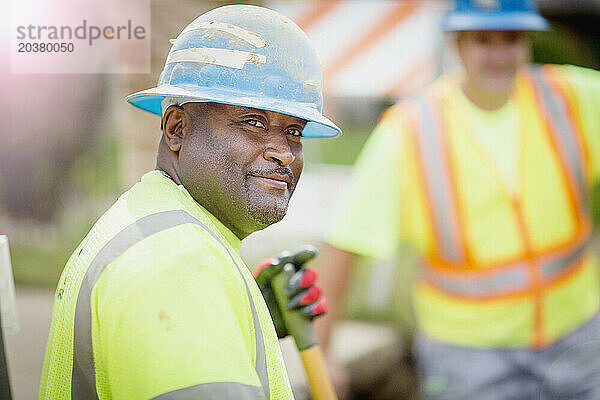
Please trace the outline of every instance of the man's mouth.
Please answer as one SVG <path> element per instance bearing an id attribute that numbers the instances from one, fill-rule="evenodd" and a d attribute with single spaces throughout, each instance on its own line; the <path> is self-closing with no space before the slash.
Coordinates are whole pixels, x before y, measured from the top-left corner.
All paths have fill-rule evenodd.
<path id="1" fill-rule="evenodd" d="M 284 190 L 290 188 L 292 180 L 292 172 L 287 170 L 277 171 L 278 172 L 270 171 L 258 171 L 250 172 L 247 176 L 254 178 L 262 184 L 266 186 Z"/>

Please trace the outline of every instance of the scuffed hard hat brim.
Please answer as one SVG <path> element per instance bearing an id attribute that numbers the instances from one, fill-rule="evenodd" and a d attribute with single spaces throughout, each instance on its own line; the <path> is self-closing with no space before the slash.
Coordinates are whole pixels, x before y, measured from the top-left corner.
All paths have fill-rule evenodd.
<path id="1" fill-rule="evenodd" d="M 445 31 L 471 31 L 475 30 L 514 31 L 545 31 L 551 29 L 547 20 L 536 13 L 530 12 L 515 12 L 493 13 L 459 12 L 452 12 L 445 17 L 442 23 L 442 29 Z"/>
<path id="2" fill-rule="evenodd" d="M 341 129 L 327 118 L 323 116 L 317 108 L 310 104 L 305 104 L 247 94 L 234 93 L 224 88 L 206 88 L 190 87 L 189 90 L 183 87 L 166 84 L 129 95 L 125 98 L 129 103 L 139 108 L 157 115 L 161 115 L 161 102 L 166 96 L 191 98 L 205 101 L 263 109 L 297 117 L 308 120 L 301 136 L 311 138 L 321 138 L 336 137 L 341 134 Z"/>

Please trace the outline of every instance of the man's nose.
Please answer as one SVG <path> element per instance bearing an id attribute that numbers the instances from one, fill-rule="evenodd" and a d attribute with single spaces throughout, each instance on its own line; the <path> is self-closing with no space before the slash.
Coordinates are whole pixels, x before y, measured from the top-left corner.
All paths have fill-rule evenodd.
<path id="1" fill-rule="evenodd" d="M 289 165 L 294 162 L 295 158 L 288 143 L 287 139 L 284 134 L 282 135 L 277 135 L 278 137 L 270 141 L 267 146 L 263 153 L 263 157 L 267 160 L 276 162 L 281 166 L 285 166 Z"/>
<path id="2" fill-rule="evenodd" d="M 496 63 L 501 64 L 510 64 L 514 56 L 515 51 L 513 45 L 501 42 L 491 47 L 490 52 L 491 57 Z"/>

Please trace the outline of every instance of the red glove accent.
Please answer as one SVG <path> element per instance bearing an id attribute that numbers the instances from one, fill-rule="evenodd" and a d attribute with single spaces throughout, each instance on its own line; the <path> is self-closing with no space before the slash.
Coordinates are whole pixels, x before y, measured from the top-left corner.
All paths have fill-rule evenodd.
<path id="1" fill-rule="evenodd" d="M 304 308 L 303 311 L 307 316 L 311 317 L 315 317 L 325 313 L 328 309 L 328 303 L 327 298 L 323 297 L 316 302 Z"/>
<path id="2" fill-rule="evenodd" d="M 266 259 L 261 261 L 257 266 L 252 273 L 253 277 L 256 279 L 257 277 L 263 269 L 267 268 L 277 262 L 278 261 L 274 258 L 269 258 L 271 259 Z"/>
<path id="3" fill-rule="evenodd" d="M 308 289 L 306 293 L 301 300 L 300 303 L 301 306 L 307 305 L 317 301 L 320 297 L 322 293 L 322 289 L 318 284 L 314 284 L 310 289 Z"/>
<path id="4" fill-rule="evenodd" d="M 318 271 L 311 267 L 306 267 L 305 271 L 299 284 L 300 288 L 304 288 L 308 287 L 312 285 L 317 281 L 318 277 Z"/>

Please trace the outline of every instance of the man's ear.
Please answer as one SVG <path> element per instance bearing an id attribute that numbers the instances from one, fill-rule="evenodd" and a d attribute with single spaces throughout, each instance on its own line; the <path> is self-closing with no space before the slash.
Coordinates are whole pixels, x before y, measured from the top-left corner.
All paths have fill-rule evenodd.
<path id="1" fill-rule="evenodd" d="M 177 152 L 180 150 L 184 135 L 185 115 L 183 108 L 180 106 L 172 105 L 166 110 L 163 125 L 163 135 L 168 146 L 173 152 Z"/>

